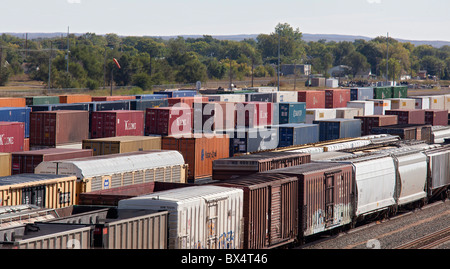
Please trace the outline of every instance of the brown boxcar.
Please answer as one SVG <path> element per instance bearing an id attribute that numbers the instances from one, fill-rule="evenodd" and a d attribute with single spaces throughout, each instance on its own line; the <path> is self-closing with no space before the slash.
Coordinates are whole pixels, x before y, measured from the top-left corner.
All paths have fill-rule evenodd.
<path id="1" fill-rule="evenodd" d="M 240 188 L 244 191 L 243 208 L 244 225 L 243 246 L 244 249 L 268 249 L 278 247 L 292 243 L 297 240 L 298 224 L 298 181 L 297 177 L 293 175 L 273 174 L 258 174 L 242 177 L 241 178 L 212 184 L 227 187 L 233 187 Z"/>
<path id="2" fill-rule="evenodd" d="M 323 232 L 347 225 L 352 223 L 352 218 L 355 208 L 353 196 L 356 195 L 355 184 L 353 177 L 353 166 L 349 163 L 319 162 L 315 162 L 287 168 L 273 170 L 263 173 L 268 174 L 274 173 L 295 176 L 298 178 L 299 202 L 298 207 L 299 229 L 298 233 L 300 242 L 304 241 L 305 237 Z"/>
<path id="3" fill-rule="evenodd" d="M 162 150 L 177 150 L 182 154 L 188 166 L 188 181 L 194 181 L 197 179 L 212 177 L 212 171 L 213 161 L 219 159 L 229 157 L 229 139 L 228 135 L 214 134 L 216 135 L 185 135 L 181 137 L 167 136 L 162 138 Z"/>
<path id="4" fill-rule="evenodd" d="M 47 148 L 49 149 L 31 150 L 33 151 L 13 152 L 12 155 L 12 174 L 33 173 L 36 166 L 40 164 L 41 162 L 46 161 L 62 160 L 69 159 L 93 156 L 93 151 L 90 149 L 76 149 L 54 148 Z"/>
<path id="5" fill-rule="evenodd" d="M 425 124 L 425 110 L 417 109 L 391 109 L 393 110 L 389 110 L 385 111 L 385 115 L 396 115 L 398 116 L 397 120 L 399 125 L 400 124 Z"/>
<path id="6" fill-rule="evenodd" d="M 235 156 L 227 158 L 218 159 L 213 162 L 213 180 L 227 180 L 270 170 L 298 165 L 310 162 L 311 158 L 309 153 L 297 152 L 261 152 L 245 155 Z"/>
<path id="7" fill-rule="evenodd" d="M 148 150 L 161 149 L 161 136 L 157 135 L 153 135 L 151 136 L 126 136 L 114 137 L 91 139 L 87 139 L 83 140 L 82 145 L 82 149 L 93 149 L 93 156 L 100 155 L 123 153 L 137 151 L 143 151 Z"/>
<path id="8" fill-rule="evenodd" d="M 30 119 L 30 145 L 40 145 L 53 146 L 70 143 L 80 142 L 84 139 L 87 139 L 89 135 L 89 111 L 84 111 L 61 110 L 57 111 L 47 111 L 31 112 Z"/>
<path id="9" fill-rule="evenodd" d="M 361 121 L 361 131 L 362 135 L 367 135 L 371 134 L 371 131 L 373 127 L 378 127 L 385 126 L 394 125 L 398 124 L 398 116 L 396 115 L 370 115 L 366 116 L 356 116 L 353 118 L 362 120 Z"/>
<path id="10" fill-rule="evenodd" d="M 113 206 L 117 206 L 120 200 L 127 199 L 138 196 L 152 193 L 160 191 L 167 190 L 184 187 L 192 186 L 192 184 L 183 183 L 167 182 L 160 182 L 157 181 L 153 182 L 149 182 L 145 183 L 137 184 L 114 188 L 95 191 L 80 193 L 79 196 L 79 205 L 98 205 Z"/>
<path id="11" fill-rule="evenodd" d="M 448 110 L 428 109 L 426 110 L 425 111 L 425 124 L 429 124 L 435 126 L 447 126 L 448 124 Z"/>

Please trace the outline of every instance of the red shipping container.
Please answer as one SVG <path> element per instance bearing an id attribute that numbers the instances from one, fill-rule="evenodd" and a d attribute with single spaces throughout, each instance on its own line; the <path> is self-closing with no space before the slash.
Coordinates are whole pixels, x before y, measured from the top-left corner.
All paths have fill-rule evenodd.
<path id="1" fill-rule="evenodd" d="M 429 124 L 435 126 L 447 126 L 448 124 L 448 110 L 428 109 L 426 110 L 425 111 L 425 124 Z"/>
<path id="2" fill-rule="evenodd" d="M 0 152 L 6 152 L 8 153 L 18 151 L 24 151 L 24 122 L 0 122 Z"/>
<path id="3" fill-rule="evenodd" d="M 92 117 L 91 122 L 92 126 L 91 131 L 91 138 L 115 137 L 116 136 L 144 136 L 144 111 L 126 110 L 118 110 L 116 111 L 102 111 L 92 112 Z"/>
<path id="4" fill-rule="evenodd" d="M 373 127 L 379 127 L 392 125 L 396 125 L 398 124 L 397 115 L 371 115 L 367 116 L 356 116 L 353 118 L 362 120 L 361 121 L 361 134 L 363 135 L 367 135 L 371 134 L 371 131 Z"/>
<path id="5" fill-rule="evenodd" d="M 153 134 L 166 135 L 175 135 L 188 134 L 192 132 L 192 108 L 182 107 L 161 107 L 157 108 L 146 108 L 145 127 L 145 135 Z"/>
<path id="6" fill-rule="evenodd" d="M 417 109 L 394 109 L 390 110 L 386 110 L 384 115 L 397 115 L 398 117 L 398 124 L 425 124 L 425 110 Z"/>
<path id="7" fill-rule="evenodd" d="M 307 109 L 312 108 L 325 108 L 325 91 L 313 90 L 307 90 L 305 91 L 298 91 L 298 102 L 304 102 L 306 103 L 306 107 Z"/>
<path id="8" fill-rule="evenodd" d="M 197 103 L 205 103 L 209 101 L 209 99 L 208 97 L 196 96 L 194 97 L 179 97 L 167 98 L 168 102 L 168 106 L 171 107 L 178 104 L 187 104 L 188 107 L 192 108 L 194 102 Z"/>
<path id="9" fill-rule="evenodd" d="M 326 89 L 325 92 L 325 108 L 332 108 L 347 107 L 347 102 L 351 101 L 350 94 L 350 89 Z"/>
<path id="10" fill-rule="evenodd" d="M 273 113 L 273 103 L 265 102 L 245 102 L 236 104 L 236 126 L 239 127 L 251 127 L 249 128 L 264 126 L 272 125 Z"/>
<path id="11" fill-rule="evenodd" d="M 136 99 L 135 96 L 92 96 L 92 101 L 110 101 L 125 100 L 129 100 Z"/>
<path id="12" fill-rule="evenodd" d="M 50 161 L 70 159 L 74 158 L 89 157 L 93 156 L 93 152 L 92 149 L 76 149 L 54 148 L 50 148 L 48 149 L 34 150 L 30 151 L 14 152 L 12 154 L 12 174 L 30 173 L 34 173 L 34 169 L 43 161 Z"/>
<path id="13" fill-rule="evenodd" d="M 89 139 L 89 111 L 69 110 L 60 110 L 58 111 L 38 111 L 30 113 L 30 145 L 54 146 L 62 144 L 75 143 L 81 143 L 83 139 Z"/>

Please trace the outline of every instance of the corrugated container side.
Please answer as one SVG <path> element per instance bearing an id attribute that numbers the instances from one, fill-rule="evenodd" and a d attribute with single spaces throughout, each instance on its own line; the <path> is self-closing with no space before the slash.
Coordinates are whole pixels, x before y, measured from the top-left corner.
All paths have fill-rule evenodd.
<path id="1" fill-rule="evenodd" d="M 184 107 L 162 107 L 158 108 L 146 108 L 145 125 L 145 135 L 153 134 L 164 135 L 177 135 L 188 134 L 192 132 L 192 115 L 193 113 L 192 108 Z"/>
<path id="2" fill-rule="evenodd" d="M 11 153 L 0 153 L 0 177 L 12 175 L 11 174 L 12 160 Z"/>
<path id="3" fill-rule="evenodd" d="M 296 176 L 279 174 L 256 174 L 254 175 L 242 177 L 237 180 L 231 180 L 219 183 L 212 183 L 215 185 L 229 187 L 241 188 L 244 193 L 243 214 L 244 220 L 243 249 L 268 249 L 285 245 L 293 242 L 297 239 L 298 225 L 298 180 Z"/>
<path id="4" fill-rule="evenodd" d="M 23 98 L 4 97 L 0 98 L 0 107 L 25 107 L 26 105 L 26 100 L 27 99 Z"/>
<path id="5" fill-rule="evenodd" d="M 403 98 L 392 98 L 391 101 L 391 109 L 406 109 L 411 110 L 415 109 L 415 99 Z"/>
<path id="6" fill-rule="evenodd" d="M 306 109 L 315 108 L 325 108 L 325 91 L 306 90 L 308 91 L 298 91 L 298 102 L 305 102 L 306 104 Z"/>
<path id="7" fill-rule="evenodd" d="M 379 127 L 392 125 L 396 125 L 398 124 L 397 115 L 374 115 L 372 116 L 359 116 L 354 118 L 356 119 L 360 119 L 361 121 L 361 129 L 362 135 L 367 135 L 371 134 L 371 131 L 373 127 Z"/>
<path id="8" fill-rule="evenodd" d="M 225 130 L 217 133 L 227 134 L 230 138 L 230 148 L 229 155 L 232 156 L 243 153 L 255 152 L 263 150 L 274 149 L 278 147 L 279 143 L 279 134 L 277 126 L 266 126 L 268 127 L 260 128 L 239 129 Z"/>
<path id="9" fill-rule="evenodd" d="M 375 106 L 373 101 L 365 100 L 357 100 L 353 101 L 347 102 L 347 107 L 352 108 L 362 108 L 363 110 L 362 115 L 366 116 L 370 115 L 374 115 L 374 106 Z"/>
<path id="10" fill-rule="evenodd" d="M 373 99 L 374 97 L 374 92 L 373 88 L 369 87 L 364 87 L 360 88 L 354 88 L 350 89 L 351 98 L 351 101 L 356 100 L 364 100 Z"/>
<path id="11" fill-rule="evenodd" d="M 437 197 L 450 186 L 450 151 L 449 147 L 427 150 L 424 152 L 427 157 L 428 166 L 427 189 L 427 193 L 429 198 L 433 198 Z"/>
<path id="12" fill-rule="evenodd" d="M 387 115 L 397 115 L 398 124 L 425 124 L 425 110 L 409 109 L 393 109 L 385 111 L 386 116 Z"/>
<path id="13" fill-rule="evenodd" d="M 442 110 L 445 109 L 445 96 L 443 95 L 432 95 L 434 96 L 430 96 L 430 109 L 438 109 Z"/>
<path id="14" fill-rule="evenodd" d="M 113 137 L 107 138 L 87 139 L 83 140 L 82 145 L 82 149 L 93 149 L 93 156 L 102 155 L 122 153 L 128 152 L 148 150 L 161 149 L 161 136 L 155 135 L 150 136 L 131 136 Z"/>
<path id="15" fill-rule="evenodd" d="M 15 122 L 22 122 L 24 123 L 25 133 L 25 137 L 28 138 L 29 136 L 29 131 L 31 107 L 0 107 L 0 121 Z"/>
<path id="16" fill-rule="evenodd" d="M 279 147 L 286 147 L 294 145 L 299 145 L 319 142 L 319 125 L 315 124 L 288 124 L 284 125 L 278 125 L 279 133 Z"/>
<path id="17" fill-rule="evenodd" d="M 415 100 L 415 109 L 429 109 L 430 107 L 430 97 L 428 96 L 413 96 L 415 97 L 411 97 Z"/>
<path id="18" fill-rule="evenodd" d="M 60 103 L 60 99 L 59 96 L 28 96 L 30 97 L 25 97 L 27 106 L 31 105 L 48 104 L 56 104 Z"/>
<path id="19" fill-rule="evenodd" d="M 249 93 L 245 94 L 246 100 L 246 102 L 273 102 L 273 93 L 257 92 L 253 93 Z"/>
<path id="20" fill-rule="evenodd" d="M 326 89 L 325 92 L 325 108 L 333 108 L 346 107 L 348 102 L 350 101 L 350 90 L 348 89 Z"/>
<path id="21" fill-rule="evenodd" d="M 168 102 L 167 99 L 138 99 L 134 100 L 131 100 L 130 103 L 130 110 L 140 110 L 144 111 L 148 108 L 159 107 L 166 107 L 168 106 Z"/>
<path id="22" fill-rule="evenodd" d="M 192 97 L 175 97 L 169 98 L 167 99 L 168 103 L 168 106 L 171 107 L 181 103 L 185 104 L 191 108 L 192 108 L 194 103 L 198 103 L 207 102 L 209 101 L 208 97 L 196 96 Z"/>
<path id="23" fill-rule="evenodd" d="M 385 87 L 375 87 L 374 90 L 374 94 L 373 98 L 376 99 L 381 99 L 392 98 L 392 87 L 387 86 Z"/>
<path id="24" fill-rule="evenodd" d="M 408 87 L 406 86 L 393 86 L 392 89 L 392 97 L 395 98 L 407 98 L 408 96 L 407 91 Z"/>
<path id="25" fill-rule="evenodd" d="M 425 110 L 425 124 L 429 124 L 435 126 L 447 126 L 448 124 L 448 114 L 449 116 L 448 110 L 435 110 L 427 109 L 429 110 Z"/>
<path id="26" fill-rule="evenodd" d="M 321 120 L 313 121 L 313 124 L 319 124 L 319 140 L 322 141 L 333 140 L 343 138 L 348 138 L 357 137 L 361 136 L 361 120 L 357 119 L 331 119 L 327 120 Z"/>
<path id="27" fill-rule="evenodd" d="M 273 95 L 272 102 L 278 103 L 285 102 L 298 102 L 298 95 L 297 91 L 278 91 L 280 92 L 275 92 L 271 94 Z"/>
<path id="28" fill-rule="evenodd" d="M 62 103 L 79 103 L 90 102 L 92 101 L 92 97 L 89 95 L 76 94 L 72 95 L 60 95 L 59 98 L 59 102 Z"/>
<path id="29" fill-rule="evenodd" d="M 306 103 L 302 102 L 294 102 L 290 103 L 280 103 L 274 104 L 274 123 L 276 123 L 275 120 L 278 119 L 278 123 L 280 124 L 293 123 L 304 123 L 306 120 Z M 275 115 L 278 114 L 278 117 Z"/>
<path id="30" fill-rule="evenodd" d="M 91 122 L 92 125 L 91 130 L 91 138 L 113 137 L 118 136 L 140 136 L 144 135 L 144 111 L 120 110 L 122 111 L 105 111 L 93 112 Z"/>
<path id="31" fill-rule="evenodd" d="M 0 152 L 6 152 L 8 153 L 18 151 L 23 151 L 25 143 L 24 140 L 24 123 L 20 122 L 0 122 Z"/>
<path id="32" fill-rule="evenodd" d="M 325 109 L 327 108 L 319 109 L 308 109 L 307 107 L 306 112 L 306 114 L 305 119 L 306 123 L 311 124 L 316 120 L 321 120 L 332 119 L 336 118 L 336 109 Z"/>
<path id="33" fill-rule="evenodd" d="M 111 101 L 126 100 L 130 100 L 135 99 L 135 96 L 92 96 L 92 101 Z"/>
<path id="34" fill-rule="evenodd" d="M 380 100 L 372 99 L 374 100 L 369 100 L 374 102 L 374 114 L 377 115 L 384 115 L 386 110 L 390 110 L 391 108 L 391 101 L 390 99 L 386 99 Z"/>

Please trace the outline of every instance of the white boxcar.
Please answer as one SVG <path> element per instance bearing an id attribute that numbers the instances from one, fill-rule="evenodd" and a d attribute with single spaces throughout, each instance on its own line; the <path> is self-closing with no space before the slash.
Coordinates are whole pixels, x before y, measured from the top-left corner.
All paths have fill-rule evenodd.
<path id="1" fill-rule="evenodd" d="M 389 209 L 396 206 L 396 200 L 395 193 L 397 185 L 396 182 L 396 170 L 394 161 L 391 156 L 384 154 L 372 154 L 374 155 L 369 155 L 352 158 L 340 158 L 332 159 L 329 161 L 348 162 L 353 163 L 357 194 L 355 216 L 358 218 Z"/>
<path id="2" fill-rule="evenodd" d="M 167 210 L 169 213 L 169 238 L 168 249 L 238 249 L 242 248 L 241 239 L 243 220 L 243 189 L 204 185 L 169 190 L 118 201 L 118 209 L 136 209 Z"/>
<path id="3" fill-rule="evenodd" d="M 427 185 L 427 193 L 430 198 L 434 198 L 441 194 L 445 194 L 445 192 L 449 189 L 450 185 L 450 146 L 444 146 L 442 147 L 433 149 L 425 150 L 424 153 L 426 154 L 428 162 L 428 172 L 429 170 Z"/>

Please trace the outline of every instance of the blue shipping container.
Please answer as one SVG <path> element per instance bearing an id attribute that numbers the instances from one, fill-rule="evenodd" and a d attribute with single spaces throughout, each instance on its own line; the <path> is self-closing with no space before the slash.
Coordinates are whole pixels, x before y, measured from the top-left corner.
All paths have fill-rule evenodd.
<path id="1" fill-rule="evenodd" d="M 25 138 L 29 138 L 30 120 L 30 116 L 31 108 L 29 107 L 0 107 L 0 121 L 13 122 L 23 122 L 24 124 Z"/>
<path id="2" fill-rule="evenodd" d="M 238 154 L 261 151 L 261 150 L 274 149 L 278 147 L 278 128 L 272 126 L 264 128 L 244 128 L 229 130 L 221 131 L 217 131 L 217 133 L 227 134 L 230 138 L 230 156 L 234 156 L 234 154 Z"/>
<path id="3" fill-rule="evenodd" d="M 138 99 L 134 100 L 131 100 L 130 102 L 130 106 L 131 104 L 130 110 L 141 110 L 145 111 L 147 108 L 158 107 L 167 107 L 168 105 L 168 100 L 166 99 Z"/>
<path id="4" fill-rule="evenodd" d="M 335 119 L 319 120 L 313 121 L 313 124 L 319 124 L 319 140 L 323 141 L 333 140 L 343 138 L 361 137 L 361 119 L 347 119 L 337 118 Z"/>
<path id="5" fill-rule="evenodd" d="M 154 92 L 154 94 L 164 94 L 168 96 L 168 98 L 181 97 L 192 97 L 197 95 L 197 91 L 193 90 L 181 90 L 177 91 L 166 91 Z"/>
<path id="6" fill-rule="evenodd" d="M 310 124 L 300 123 L 298 124 L 282 124 L 278 126 L 279 132 L 279 147 L 286 147 L 296 145 L 300 145 L 319 142 L 319 124 Z"/>
<path id="7" fill-rule="evenodd" d="M 142 95 L 134 95 L 136 99 L 148 99 L 152 100 L 159 99 L 167 98 L 169 97 L 168 94 L 144 94 Z"/>
<path id="8" fill-rule="evenodd" d="M 89 111 L 89 103 L 70 103 L 68 104 L 65 103 L 61 104 L 55 104 L 39 105 L 35 105 L 29 106 L 32 110 L 33 111 L 47 111 L 66 110 L 82 110 Z"/>
<path id="9" fill-rule="evenodd" d="M 373 88 L 367 87 L 364 87 L 360 88 L 356 88 L 350 89 L 351 99 L 351 101 L 358 100 L 364 100 L 373 99 L 374 97 L 374 92 Z"/>
<path id="10" fill-rule="evenodd" d="M 291 102 L 287 103 L 280 103 L 274 105 L 274 115 L 275 125 L 278 118 L 278 124 L 299 123 L 304 123 L 306 119 L 306 103 L 304 102 Z M 278 108 L 278 111 L 275 110 Z"/>

